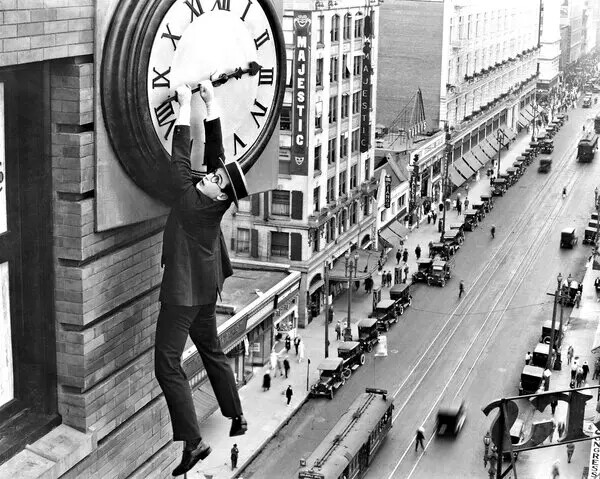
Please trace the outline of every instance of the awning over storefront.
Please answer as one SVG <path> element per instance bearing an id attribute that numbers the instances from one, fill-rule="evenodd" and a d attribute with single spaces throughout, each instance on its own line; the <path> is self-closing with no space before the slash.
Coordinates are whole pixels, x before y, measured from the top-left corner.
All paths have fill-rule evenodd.
<path id="1" fill-rule="evenodd" d="M 486 140 L 482 142 L 481 141 L 479 145 L 481 148 L 491 160 L 497 153 L 497 149 L 492 146 L 487 140 Z"/>
<path id="2" fill-rule="evenodd" d="M 309 294 L 311 294 L 315 292 L 317 290 L 324 285 L 324 279 L 323 281 L 322 279 L 315 282 L 309 286 Z"/>
<path id="3" fill-rule="evenodd" d="M 379 257 L 379 252 L 374 250 L 364 250 L 360 248 L 350 252 L 351 261 L 353 259 L 356 252 L 359 255 L 357 263 L 357 271 L 353 272 L 352 279 L 355 280 L 363 280 L 371 276 L 377 269 L 378 265 L 377 261 Z M 329 281 L 347 282 L 348 278 L 345 266 L 345 257 L 341 255 L 335 262 L 329 273 Z"/>
<path id="4" fill-rule="evenodd" d="M 462 157 L 454 161 L 453 166 L 464 178 L 465 180 L 472 176 L 475 172 L 471 170 L 471 169 Z"/>
<path id="5" fill-rule="evenodd" d="M 386 226 L 386 227 L 379 231 L 380 238 L 384 240 L 391 247 L 397 244 L 401 238 L 403 238 L 402 234 L 394 229 L 393 226 L 396 221 L 393 221 Z"/>
<path id="6" fill-rule="evenodd" d="M 481 167 L 479 163 L 469 151 L 467 154 L 463 155 L 462 159 L 472 172 L 471 175 L 476 173 Z"/>
<path id="7" fill-rule="evenodd" d="M 504 132 L 511 141 L 515 139 L 517 135 L 517 133 L 511 128 L 506 126 L 503 129 Z"/>
<path id="8" fill-rule="evenodd" d="M 472 158 L 472 162 L 470 162 L 471 165 L 475 164 L 479 165 L 478 168 L 484 167 L 489 160 L 489 158 L 484 153 L 480 152 L 476 153 L 472 151 L 471 151 L 465 156 L 469 156 Z"/>
<path id="9" fill-rule="evenodd" d="M 454 168 L 450 168 L 448 172 L 449 173 L 449 177 L 453 184 L 458 187 L 462 185 L 465 181 L 465 180 Z"/>

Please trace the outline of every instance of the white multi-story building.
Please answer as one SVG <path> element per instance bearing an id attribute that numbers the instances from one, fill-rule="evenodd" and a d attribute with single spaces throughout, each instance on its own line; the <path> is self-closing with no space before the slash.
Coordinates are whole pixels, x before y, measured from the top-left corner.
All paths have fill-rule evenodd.
<path id="1" fill-rule="evenodd" d="M 560 0 L 543 0 L 542 5 L 540 32 L 540 45 L 541 47 L 538 60 L 539 68 L 538 89 L 549 91 L 557 85 L 559 78 L 560 70 L 559 66 L 560 58 L 560 13 L 561 9 Z"/>
<path id="2" fill-rule="evenodd" d="M 283 26 L 287 52 L 288 81 L 280 123 L 279 177 L 277 189 L 240 202 L 239 208 L 229 221 L 223 221 L 223 233 L 231 239 L 231 253 L 250 262 L 254 260 L 289 263 L 291 268 L 302 273 L 298 323 L 301 328 L 311 320 L 310 309 L 320 311 L 324 303 L 325 267 L 328 267 L 332 295 L 340 290 L 346 272 L 344 255 L 352 250 L 352 260 L 358 252 L 359 278 L 373 269 L 378 257 L 365 249 L 375 242 L 374 196 L 377 190 L 377 181 L 374 177 L 374 157 L 373 153 L 377 89 L 376 70 L 378 62 L 379 0 L 295 0 L 284 2 Z"/>

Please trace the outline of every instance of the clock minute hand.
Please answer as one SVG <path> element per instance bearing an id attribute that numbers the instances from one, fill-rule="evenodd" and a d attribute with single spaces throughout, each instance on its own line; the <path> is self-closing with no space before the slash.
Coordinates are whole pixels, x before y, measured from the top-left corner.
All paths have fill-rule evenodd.
<path id="1" fill-rule="evenodd" d="M 248 74 L 250 76 L 254 76 L 261 70 L 261 65 L 253 61 L 248 64 L 248 68 L 243 69 L 241 66 L 229 73 L 224 73 L 220 75 L 214 80 L 210 79 L 214 87 L 217 87 L 226 83 L 230 78 L 240 79 L 244 74 Z"/>

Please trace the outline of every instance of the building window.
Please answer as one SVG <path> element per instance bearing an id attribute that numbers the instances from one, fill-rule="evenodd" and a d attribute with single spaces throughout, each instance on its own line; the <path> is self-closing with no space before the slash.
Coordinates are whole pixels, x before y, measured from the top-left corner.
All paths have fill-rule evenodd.
<path id="1" fill-rule="evenodd" d="M 330 39 L 332 43 L 334 42 L 338 42 L 339 40 L 339 17 L 338 15 L 334 15 L 332 16 L 331 25 Z"/>
<path id="2" fill-rule="evenodd" d="M 237 228 L 237 253 L 250 253 L 250 230 L 245 228 Z"/>
<path id="3" fill-rule="evenodd" d="M 348 117 L 349 113 L 349 96 L 346 92 L 342 95 L 341 102 L 341 118 L 344 119 Z"/>
<path id="4" fill-rule="evenodd" d="M 360 55 L 356 55 L 358 56 L 354 56 L 353 63 L 353 74 L 356 76 L 361 75 L 362 61 L 362 56 Z"/>
<path id="5" fill-rule="evenodd" d="M 316 62 L 316 86 L 322 86 L 323 84 L 323 58 L 318 58 Z"/>
<path id="6" fill-rule="evenodd" d="M 328 164 L 332 164 L 335 163 L 336 159 L 336 138 L 330 138 L 328 142 Z"/>
<path id="7" fill-rule="evenodd" d="M 322 128 L 322 116 L 315 116 L 315 129 L 317 130 L 321 130 Z"/>
<path id="8" fill-rule="evenodd" d="M 313 191 L 313 211 L 315 212 L 319 212 L 320 208 L 320 187 L 316 187 Z"/>
<path id="9" fill-rule="evenodd" d="M 368 158 L 365 162 L 365 180 L 369 180 L 371 179 L 370 168 L 370 161 Z"/>
<path id="10" fill-rule="evenodd" d="M 291 175 L 291 151 L 287 148 L 279 148 L 279 174 L 286 175 Z"/>
<path id="11" fill-rule="evenodd" d="M 271 256 L 289 257 L 289 233 L 275 232 L 271 232 Z"/>
<path id="12" fill-rule="evenodd" d="M 360 92 L 354 92 L 352 96 L 352 114 L 356 114 L 360 113 Z"/>
<path id="13" fill-rule="evenodd" d="M 291 106 L 283 105 L 281 110 L 280 123 L 280 130 L 290 131 L 291 127 Z"/>
<path id="14" fill-rule="evenodd" d="M 316 171 L 320 171 L 321 169 L 321 161 L 322 147 L 321 145 L 317 145 L 314 149 L 314 170 Z"/>
<path id="15" fill-rule="evenodd" d="M 340 139 L 340 158 L 346 158 L 348 154 L 348 143 L 347 134 L 343 134 Z"/>
<path id="16" fill-rule="evenodd" d="M 350 71 L 348 67 L 348 56 L 347 54 L 343 54 L 342 63 L 342 79 L 348 79 L 350 76 Z"/>
<path id="17" fill-rule="evenodd" d="M 338 218 L 338 235 L 339 235 L 343 234 L 346 230 L 347 215 L 347 211 L 345 208 L 339 213 Z"/>
<path id="18" fill-rule="evenodd" d="M 333 83 L 338 81 L 338 65 L 339 61 L 338 57 L 331 57 L 330 60 L 330 73 L 329 71 L 330 82 Z"/>
<path id="19" fill-rule="evenodd" d="M 359 151 L 360 143 L 360 133 L 359 129 L 354 129 L 356 130 L 352 131 L 351 138 L 351 152 L 353 153 Z"/>
<path id="20" fill-rule="evenodd" d="M 243 198 L 238 201 L 237 211 L 241 213 L 250 213 L 251 211 L 251 202 L 249 198 L 247 197 L 248 198 Z"/>
<path id="21" fill-rule="evenodd" d="M 283 190 L 272 190 L 272 197 L 271 207 L 272 215 L 290 217 L 290 192 Z"/>
<path id="22" fill-rule="evenodd" d="M 327 195 L 326 199 L 327 203 L 332 203 L 335 199 L 335 179 L 336 178 L 332 177 L 327 179 Z"/>
<path id="23" fill-rule="evenodd" d="M 337 96 L 334 96 L 329 98 L 329 111 L 328 116 L 329 124 L 333 123 L 337 121 Z"/>
<path id="24" fill-rule="evenodd" d="M 398 209 L 400 209 L 405 206 L 406 202 L 406 195 L 402 195 L 398 200 Z"/>
<path id="25" fill-rule="evenodd" d="M 357 222 L 357 202 L 352 202 L 350 206 L 350 220 L 352 225 L 355 225 Z"/>
<path id="26" fill-rule="evenodd" d="M 320 44 L 324 44 L 324 24 L 325 20 L 323 15 L 320 15 L 318 21 L 318 28 L 317 33 L 318 43 Z"/>
<path id="27" fill-rule="evenodd" d="M 327 244 L 335 239 L 335 218 L 331 218 L 331 220 L 327 222 L 326 234 L 326 238 Z"/>
<path id="28" fill-rule="evenodd" d="M 344 16 L 343 35 L 343 39 L 345 40 L 349 40 L 351 36 L 351 27 L 352 17 L 350 13 L 348 13 Z"/>
<path id="29" fill-rule="evenodd" d="M 362 37 L 363 33 L 363 19 L 361 18 L 356 20 L 355 19 L 354 28 L 354 35 L 355 39 Z"/>
<path id="30" fill-rule="evenodd" d="M 350 171 L 350 188 L 352 189 L 356 188 L 358 183 L 357 178 L 357 165 L 352 165 Z"/>
<path id="31" fill-rule="evenodd" d="M 339 189 L 339 196 L 346 195 L 347 193 L 346 184 L 347 186 L 346 179 L 346 171 L 342 171 L 339 175 L 339 181 L 338 179 Z"/>

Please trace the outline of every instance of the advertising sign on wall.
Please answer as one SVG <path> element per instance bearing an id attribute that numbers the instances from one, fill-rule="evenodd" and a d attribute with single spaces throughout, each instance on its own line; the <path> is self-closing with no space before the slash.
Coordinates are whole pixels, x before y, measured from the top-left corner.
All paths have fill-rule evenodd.
<path id="1" fill-rule="evenodd" d="M 307 146 L 308 136 L 308 110 L 309 100 L 308 87 L 309 81 L 311 22 L 310 12 L 304 11 L 295 11 L 293 24 L 294 28 L 293 79 L 293 94 L 291 120 L 292 138 L 290 174 L 308 176 L 308 150 Z"/>
<path id="2" fill-rule="evenodd" d="M 369 42 L 367 40 L 363 48 L 362 82 L 361 90 L 360 116 L 360 152 L 368 152 L 370 145 L 370 121 L 371 99 L 371 75 L 372 71 L 371 66 L 371 47 Z"/>

